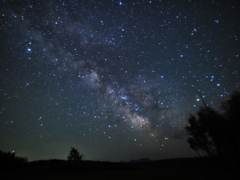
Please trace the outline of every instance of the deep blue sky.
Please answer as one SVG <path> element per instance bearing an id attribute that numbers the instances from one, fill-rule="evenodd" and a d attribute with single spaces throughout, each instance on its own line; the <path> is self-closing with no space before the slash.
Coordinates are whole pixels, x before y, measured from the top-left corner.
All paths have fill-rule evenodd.
<path id="1" fill-rule="evenodd" d="M 190 113 L 194 113 L 203 105 L 199 96 L 200 91 L 209 107 L 217 108 L 234 90 L 239 90 L 240 82 L 239 72 L 240 66 L 240 43 L 239 8 L 238 1 L 182 0 L 164 0 L 160 1 L 154 0 L 108 0 L 100 1 L 96 0 L 16 1 L 2 0 L 0 4 L 0 43 L 0 138 L 1 150 L 8 151 L 15 150 L 17 155 L 27 157 L 31 160 L 60 158 L 66 159 L 71 146 L 75 147 L 89 159 L 94 160 L 124 161 L 146 157 L 153 159 L 180 157 L 188 157 L 189 153 L 184 128 Z"/>

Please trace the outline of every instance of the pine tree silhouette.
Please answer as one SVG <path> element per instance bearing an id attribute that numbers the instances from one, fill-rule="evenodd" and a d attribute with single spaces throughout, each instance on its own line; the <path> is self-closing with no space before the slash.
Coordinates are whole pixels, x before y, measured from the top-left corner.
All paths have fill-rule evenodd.
<path id="1" fill-rule="evenodd" d="M 71 149 L 68 157 L 67 157 L 69 161 L 79 161 L 83 160 L 84 156 L 84 155 L 79 153 L 79 152 L 76 148 L 72 147 L 71 148 Z"/>

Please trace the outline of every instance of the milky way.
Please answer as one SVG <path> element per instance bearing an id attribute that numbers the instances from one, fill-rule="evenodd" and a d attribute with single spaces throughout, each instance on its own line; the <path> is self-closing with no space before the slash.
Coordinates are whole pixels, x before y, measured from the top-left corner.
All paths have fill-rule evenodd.
<path id="1" fill-rule="evenodd" d="M 85 155 L 87 159 L 115 161 L 146 157 L 153 159 L 189 156 L 184 128 L 190 113 L 195 113 L 202 105 L 200 93 L 210 107 L 216 108 L 234 91 L 239 89 L 240 82 L 239 75 L 240 61 L 239 56 L 239 8 L 236 1 L 227 2 L 213 1 L 172 1 L 142 0 L 118 1 L 114 0 L 98 1 L 92 0 L 66 1 L 62 0 L 52 1 L 15 1 L 4 1 L 0 3 L 1 38 L 0 109 L 0 126 L 2 150 L 15 150 L 17 154 L 33 159 L 65 158 L 71 146 L 75 146 Z"/>

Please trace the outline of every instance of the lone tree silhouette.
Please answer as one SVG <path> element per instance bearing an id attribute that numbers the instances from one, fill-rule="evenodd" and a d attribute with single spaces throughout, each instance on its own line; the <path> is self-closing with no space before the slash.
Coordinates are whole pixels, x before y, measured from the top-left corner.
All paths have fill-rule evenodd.
<path id="1" fill-rule="evenodd" d="M 67 157 L 69 161 L 79 161 L 83 160 L 84 156 L 84 155 L 79 153 L 79 152 L 76 148 L 72 147 L 71 148 L 71 149 L 68 157 Z"/>
<path id="2" fill-rule="evenodd" d="M 188 121 L 189 125 L 185 128 L 187 132 L 190 136 L 188 139 L 188 143 L 190 144 L 190 147 L 200 155 L 209 156 L 213 156 L 223 158 L 229 161 L 235 165 L 239 165 L 240 153 L 240 133 L 239 129 L 240 123 L 240 92 L 236 92 L 231 95 L 230 99 L 224 102 L 221 106 L 222 112 L 218 112 L 211 108 L 206 106 L 198 111 L 197 116 L 191 115 Z"/>

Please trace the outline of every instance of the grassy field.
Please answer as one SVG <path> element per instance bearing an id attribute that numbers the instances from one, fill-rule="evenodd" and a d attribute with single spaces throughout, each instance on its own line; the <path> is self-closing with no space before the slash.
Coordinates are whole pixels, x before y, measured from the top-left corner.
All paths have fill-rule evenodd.
<path id="1" fill-rule="evenodd" d="M 166 160 L 153 161 L 146 163 L 119 163 L 103 162 L 87 161 L 76 163 L 71 163 L 64 161 L 44 161 L 34 162 L 28 163 L 23 166 L 16 169 L 8 170 L 10 171 L 5 174 L 5 178 L 9 178 L 24 179 L 28 180 L 33 179 L 39 179 L 49 180 L 55 179 L 59 180 L 74 179 L 115 179 L 113 180 L 134 178 L 143 179 L 181 179 L 188 180 L 192 179 L 196 180 L 217 179 L 226 179 L 226 180 L 239 178 L 239 174 L 237 169 L 231 168 L 225 164 L 213 162 L 205 159 L 170 159 Z"/>

